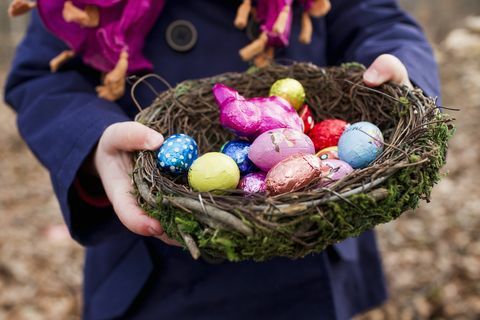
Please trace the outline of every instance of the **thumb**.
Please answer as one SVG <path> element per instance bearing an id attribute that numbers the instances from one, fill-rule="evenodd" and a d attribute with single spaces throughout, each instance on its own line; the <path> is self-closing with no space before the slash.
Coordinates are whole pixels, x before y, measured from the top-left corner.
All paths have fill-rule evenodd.
<path id="1" fill-rule="evenodd" d="M 108 127 L 105 131 L 100 143 L 104 143 L 107 151 L 115 151 L 120 150 L 129 152 L 139 150 L 154 150 L 159 148 L 163 143 L 164 139 L 162 135 L 156 131 L 140 123 L 131 121 L 114 124 Z"/>
<path id="2" fill-rule="evenodd" d="M 379 56 L 366 71 L 363 77 L 365 84 L 371 87 L 376 87 L 388 82 L 392 82 L 401 85 L 406 85 L 412 87 L 408 74 L 407 70 L 403 63 L 396 57 L 392 55 L 388 54 L 384 54 Z"/>

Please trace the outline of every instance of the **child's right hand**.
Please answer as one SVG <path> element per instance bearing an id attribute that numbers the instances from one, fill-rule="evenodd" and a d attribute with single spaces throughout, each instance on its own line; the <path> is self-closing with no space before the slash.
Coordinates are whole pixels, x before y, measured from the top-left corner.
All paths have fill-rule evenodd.
<path id="1" fill-rule="evenodd" d="M 121 222 L 132 232 L 145 236 L 153 236 L 158 238 L 164 242 L 171 245 L 179 245 L 177 242 L 167 237 L 158 221 L 147 216 L 145 212 L 138 206 L 136 201 L 132 194 L 131 178 L 128 176 L 133 170 L 131 156 L 131 152 L 139 150 L 156 150 L 161 146 L 164 140 L 162 135 L 154 130 L 136 122 L 131 121 L 113 124 L 106 129 L 101 137 L 94 154 L 93 161 L 94 166 L 103 184 L 106 194 L 113 206 L 113 208 Z"/>

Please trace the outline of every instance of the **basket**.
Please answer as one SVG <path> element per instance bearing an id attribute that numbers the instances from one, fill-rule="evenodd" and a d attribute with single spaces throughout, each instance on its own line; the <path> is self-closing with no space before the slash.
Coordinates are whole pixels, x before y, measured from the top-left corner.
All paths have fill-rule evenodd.
<path id="1" fill-rule="evenodd" d="M 355 62 L 340 67 L 322 68 L 306 63 L 296 63 L 289 65 L 274 65 L 261 69 L 252 69 L 244 73 L 228 73 L 205 79 L 185 81 L 159 95 L 151 105 L 139 113 L 135 119 L 167 136 L 176 133 L 187 133 L 197 140 L 200 154 L 211 151 L 218 151 L 223 143 L 235 137 L 231 133 L 220 126 L 217 107 L 211 90 L 214 83 L 221 83 L 234 88 L 246 97 L 267 96 L 273 81 L 287 77 L 295 78 L 304 85 L 307 95 L 307 101 L 317 121 L 328 118 L 338 118 L 350 122 L 369 121 L 379 126 L 385 137 L 384 151 L 369 167 L 355 171 L 327 188 L 317 189 L 308 188 L 292 193 L 271 197 L 260 195 L 247 196 L 240 191 L 233 190 L 225 194 L 200 193 L 190 190 L 184 176 L 174 178 L 162 174 L 157 167 L 155 152 L 142 151 L 135 154 L 133 176 L 138 202 L 147 213 L 160 221 L 167 235 L 185 245 L 195 259 L 201 256 L 233 261 L 252 260 L 261 261 L 277 257 L 299 258 L 323 250 L 328 246 L 397 218 L 404 212 L 417 206 L 421 199 L 428 200 L 433 186 L 441 177 L 440 168 L 444 165 L 449 139 L 453 133 L 452 119 L 440 111 L 434 99 L 426 97 L 420 90 L 390 84 L 374 89 L 363 86 L 362 77 L 365 68 Z"/>

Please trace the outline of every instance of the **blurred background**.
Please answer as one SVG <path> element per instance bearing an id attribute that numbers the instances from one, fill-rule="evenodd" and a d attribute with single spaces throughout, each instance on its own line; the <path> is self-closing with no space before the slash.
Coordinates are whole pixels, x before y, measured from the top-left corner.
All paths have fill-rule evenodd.
<path id="1" fill-rule="evenodd" d="M 458 130 L 452 142 L 445 170 L 448 174 L 434 190 L 431 203 L 422 205 L 420 209 L 405 214 L 397 221 L 378 227 L 379 239 L 390 290 L 390 299 L 383 307 L 360 317 L 361 320 L 394 319 L 480 319 L 480 131 L 477 123 L 480 119 L 480 0 L 400 0 L 401 4 L 420 21 L 433 44 L 441 69 L 443 92 L 443 105 L 451 107 L 461 107 L 462 111 L 454 113 Z M 0 104 L 0 319 L 78 319 L 81 304 L 82 248 L 71 240 L 62 222 L 60 211 L 52 192 L 48 175 L 35 159 L 17 133 L 14 112 Z M 1 1 L 0 9 L 0 87 L 2 87 L 16 44 L 22 38 L 27 18 L 9 19 L 6 15 L 8 1 Z"/>

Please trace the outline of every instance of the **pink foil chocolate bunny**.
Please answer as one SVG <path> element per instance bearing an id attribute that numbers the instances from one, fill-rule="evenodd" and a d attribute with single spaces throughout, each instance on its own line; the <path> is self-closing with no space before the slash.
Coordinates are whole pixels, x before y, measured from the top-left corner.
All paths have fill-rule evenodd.
<path id="1" fill-rule="evenodd" d="M 234 132 L 239 136 L 253 139 L 263 133 L 272 129 L 283 128 L 288 128 L 303 132 L 303 123 L 296 111 L 287 101 L 280 97 L 275 96 L 247 99 L 240 95 L 237 91 L 222 84 L 215 84 L 213 88 L 213 92 L 220 110 L 220 122 L 222 126 Z"/>
<path id="2" fill-rule="evenodd" d="M 62 52 L 50 61 L 51 72 L 56 72 L 66 61 L 76 55 L 80 55 L 86 64 L 104 73 L 102 84 L 96 88 L 98 95 L 103 98 L 112 101 L 119 99 L 124 94 L 126 75 L 139 72 L 152 70 L 152 64 L 143 56 L 142 51 L 145 38 L 162 10 L 166 0 L 39 0 L 35 2 L 26 0 L 14 0 L 11 4 L 9 10 L 10 16 L 17 16 L 37 7 L 43 23 L 50 31 L 66 43 L 70 49 Z"/>

